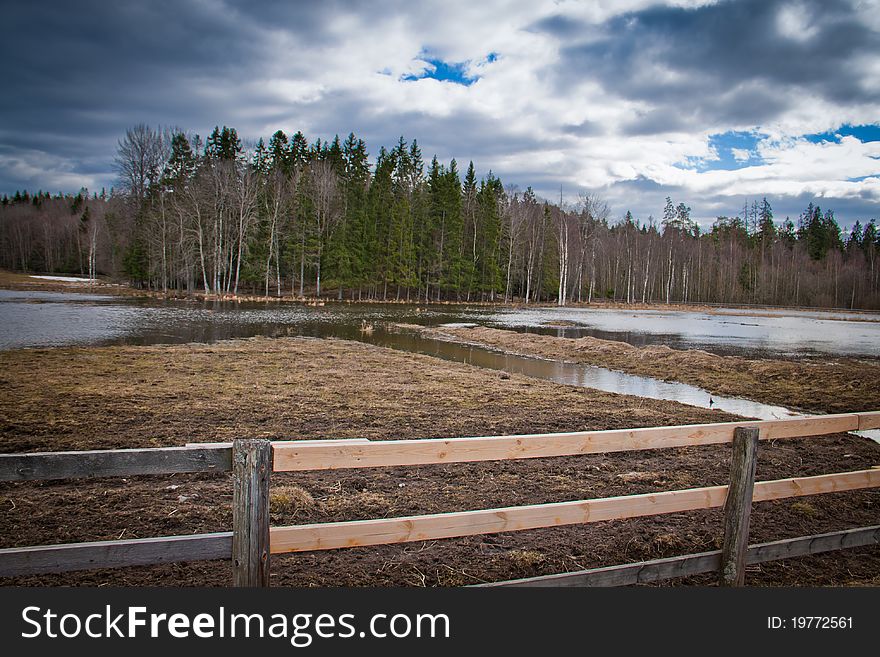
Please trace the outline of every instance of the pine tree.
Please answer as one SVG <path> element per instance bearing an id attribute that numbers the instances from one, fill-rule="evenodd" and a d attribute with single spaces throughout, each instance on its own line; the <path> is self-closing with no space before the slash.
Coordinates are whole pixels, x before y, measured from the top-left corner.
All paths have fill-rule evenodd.
<path id="1" fill-rule="evenodd" d="M 195 171 L 197 163 L 190 143 L 186 135 L 181 132 L 177 132 L 171 138 L 171 154 L 163 172 L 163 185 L 175 188 L 180 188 L 191 178 Z M 102 189 L 102 197 L 104 193 Z"/>
<path id="2" fill-rule="evenodd" d="M 335 172 L 340 175 L 342 174 L 345 166 L 342 147 L 339 136 L 336 134 L 333 141 L 328 147 L 325 143 L 326 151 L 326 158 Z"/>
<path id="3" fill-rule="evenodd" d="M 265 176 L 271 168 L 271 164 L 268 150 L 266 147 L 262 138 L 259 138 L 255 151 L 253 155 L 251 165 L 253 169 L 261 175 Z"/>
<path id="4" fill-rule="evenodd" d="M 759 217 L 758 230 L 758 236 L 762 245 L 769 245 L 776 239 L 776 229 L 773 220 L 773 212 L 770 204 L 765 196 L 760 205 L 758 216 Z"/>
<path id="5" fill-rule="evenodd" d="M 309 159 L 309 147 L 306 139 L 301 131 L 297 131 L 294 135 L 290 142 L 289 155 L 289 162 L 295 171 L 302 171 L 305 167 Z"/>
<path id="6" fill-rule="evenodd" d="M 369 183 L 369 169 L 365 144 L 351 133 L 340 148 L 340 159 L 339 167 L 342 190 L 341 194 L 343 207 L 341 220 L 328 245 L 328 273 L 338 284 L 338 298 L 342 298 L 346 287 L 351 288 L 362 286 L 366 281 L 365 261 L 367 257 L 366 246 L 364 242 L 366 232 L 366 194 Z M 331 162 L 335 157 L 335 146 L 331 146 Z"/>
<path id="7" fill-rule="evenodd" d="M 675 206 L 672 201 L 671 197 L 667 196 L 665 200 L 665 204 L 663 216 L 663 225 L 667 225 L 674 222 L 676 217 L 676 213 Z"/>
<path id="8" fill-rule="evenodd" d="M 862 242 L 863 238 L 863 229 L 860 221 L 857 220 L 853 226 L 847 241 L 847 249 L 849 250 L 862 248 L 863 244 Z"/>
<path id="9" fill-rule="evenodd" d="M 372 265 L 372 279 L 376 289 L 376 295 L 386 300 L 388 287 L 392 275 L 390 259 L 391 243 L 390 227 L 392 223 L 390 211 L 394 203 L 394 188 L 393 177 L 395 165 L 394 158 L 383 146 L 379 148 L 373 181 L 369 189 L 368 199 L 369 215 L 367 222 L 366 239 Z"/>
<path id="10" fill-rule="evenodd" d="M 478 249 L 478 260 L 477 265 L 479 276 L 478 290 L 493 300 L 502 285 L 502 271 L 500 263 L 501 220 L 498 207 L 501 196 L 504 192 L 500 180 L 496 179 L 490 170 L 485 180 L 481 181 L 480 188 L 477 196 L 479 220 Z"/>
<path id="11" fill-rule="evenodd" d="M 278 130 L 272 136 L 269 141 L 267 158 L 270 168 L 280 171 L 286 175 L 290 175 L 292 168 L 292 157 L 286 134 L 282 130 Z"/>
<path id="12" fill-rule="evenodd" d="M 865 226 L 862 237 L 862 248 L 866 251 L 873 247 L 875 249 L 880 249 L 880 234 L 877 230 L 875 220 L 871 219 Z"/>
<path id="13" fill-rule="evenodd" d="M 466 172 L 462 187 L 462 204 L 464 237 L 462 247 L 467 256 L 463 258 L 462 274 L 463 278 L 462 285 L 467 291 L 467 299 L 470 300 L 470 296 L 478 285 L 478 268 L 477 263 L 478 259 L 477 246 L 479 231 L 479 224 L 476 175 L 472 160 Z"/>
<path id="14" fill-rule="evenodd" d="M 241 157 L 243 150 L 241 142 L 235 129 L 223 126 L 222 130 L 216 126 L 206 142 L 205 151 L 205 156 L 210 159 L 224 161 L 236 161 Z"/>

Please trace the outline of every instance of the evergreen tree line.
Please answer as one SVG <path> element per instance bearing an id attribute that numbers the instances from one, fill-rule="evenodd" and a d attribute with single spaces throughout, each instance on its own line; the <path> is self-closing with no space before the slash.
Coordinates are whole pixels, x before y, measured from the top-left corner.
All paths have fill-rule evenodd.
<path id="1" fill-rule="evenodd" d="M 119 141 L 116 163 L 120 185 L 108 194 L 83 191 L 75 195 L 18 192 L 0 202 L 0 266 L 17 270 L 106 275 L 146 289 L 214 294 L 313 295 L 362 300 L 569 302 L 593 301 L 743 303 L 870 308 L 880 307 L 877 255 L 880 243 L 875 222 L 858 223 L 844 236 L 832 213 L 810 204 L 794 224 L 790 219 L 777 223 L 768 199 L 747 203 L 736 217 L 721 216 L 706 232 L 690 219 L 690 207 L 667 198 L 661 219 L 636 220 L 629 211 L 620 221 L 611 221 L 607 205 L 596 195 L 583 195 L 573 204 L 555 204 L 538 198 L 531 189 L 506 188 L 491 172 L 478 181 L 472 161 L 461 175 L 456 161 L 425 163 L 417 142 L 401 138 L 392 149 L 381 148 L 372 163 L 364 141 L 354 136 L 310 143 L 300 131 L 289 137 L 281 130 L 246 152 L 234 128 L 217 127 L 205 141 L 178 130 L 158 130 L 138 124 Z"/>

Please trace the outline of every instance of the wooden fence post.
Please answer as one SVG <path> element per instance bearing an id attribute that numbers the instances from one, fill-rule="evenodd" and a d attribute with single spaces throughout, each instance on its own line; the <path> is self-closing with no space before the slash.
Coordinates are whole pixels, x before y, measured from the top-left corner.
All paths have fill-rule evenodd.
<path id="1" fill-rule="evenodd" d="M 759 433 L 759 429 L 755 427 L 739 427 L 735 429 L 732 446 L 731 471 L 729 487 L 724 509 L 724 537 L 719 582 L 721 586 L 744 586 L 746 556 L 748 548 L 750 518 L 754 487 Z"/>
<path id="2" fill-rule="evenodd" d="M 239 587 L 269 587 L 269 483 L 272 466 L 272 443 L 266 439 L 235 439 L 233 443 L 232 465 L 233 473 L 233 539 L 232 543 L 233 585 Z"/>

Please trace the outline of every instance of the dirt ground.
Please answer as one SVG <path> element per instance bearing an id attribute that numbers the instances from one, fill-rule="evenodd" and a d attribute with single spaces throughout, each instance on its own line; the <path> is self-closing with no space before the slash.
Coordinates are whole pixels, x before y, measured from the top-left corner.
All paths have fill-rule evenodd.
<path id="1" fill-rule="evenodd" d="M 571 339 L 482 327 L 467 328 L 447 327 L 436 328 L 400 325 L 429 337 L 482 346 L 512 354 L 540 357 L 599 366 L 632 374 L 691 384 L 718 395 L 739 397 L 800 410 L 822 413 L 833 413 L 880 410 L 880 358 L 821 357 L 791 360 L 761 358 L 753 360 L 735 356 L 721 356 L 697 349 L 677 350 L 664 345 L 636 347 L 626 343 L 589 337 Z"/>
<path id="2" fill-rule="evenodd" d="M 0 352 L 0 452 L 173 445 L 259 436 L 279 439 L 361 437 L 380 440 L 615 428 L 730 420 L 731 415 L 665 402 L 604 393 L 341 340 L 256 338 L 209 345 L 38 349 Z M 712 446 L 566 458 L 272 475 L 272 525 L 385 517 L 603 497 L 727 483 L 729 447 Z M 357 548 L 274 557 L 272 584 L 302 586 L 453 586 L 537 575 L 717 549 L 721 536 L 721 513 L 716 509 L 640 519 L 389 546 Z M 231 528 L 231 481 L 228 475 L 179 475 L 0 484 L 0 547 L 222 531 Z M 752 520 L 752 543 L 875 524 L 880 520 L 880 490 L 831 494 L 756 504 Z M 761 444 L 757 478 L 768 479 L 861 469 L 880 464 L 880 446 L 862 437 L 838 435 Z M 823 585 L 880 584 L 880 545 L 751 567 L 747 582 L 754 585 Z M 5 585 L 227 585 L 231 579 L 228 562 L 198 563 L 0 579 Z M 708 583 L 706 578 L 671 583 Z"/>
<path id="3" fill-rule="evenodd" d="M 6 289 L 24 291 L 47 291 L 130 296 L 137 296 L 139 291 L 125 285 L 115 284 L 109 281 L 99 278 L 94 283 L 77 281 L 58 281 L 35 278 L 28 274 L 0 269 L 0 289 Z M 70 276 L 81 277 L 77 274 L 58 274 L 58 276 Z"/>

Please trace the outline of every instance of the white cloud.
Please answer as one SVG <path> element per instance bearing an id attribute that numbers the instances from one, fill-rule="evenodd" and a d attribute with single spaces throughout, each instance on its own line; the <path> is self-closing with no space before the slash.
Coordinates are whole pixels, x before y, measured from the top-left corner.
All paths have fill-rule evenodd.
<path id="1" fill-rule="evenodd" d="M 794 3 L 782 6 L 778 11 L 776 25 L 779 32 L 782 36 L 796 41 L 805 42 L 810 40 L 818 34 L 818 27 L 814 24 L 813 19 L 808 9 L 799 3 L 795 2 Z"/>
<path id="2" fill-rule="evenodd" d="M 581 40 L 589 40 L 591 27 L 627 10 L 638 10 L 656 3 L 635 1 L 628 3 L 503 3 L 464 3 L 460 11 L 438 11 L 429 4 L 385 19 L 347 17 L 342 41 L 296 57 L 303 79 L 280 84 L 275 95 L 292 97 L 297 104 L 289 123 L 328 129 L 326 98 L 356 99 L 362 117 L 385 117 L 388 137 L 395 134 L 394 117 L 403 113 L 424 117 L 422 124 L 430 129 L 431 120 L 480 115 L 498 127 L 499 140 L 511 141 L 509 152 L 501 142 L 491 158 L 451 149 L 466 147 L 449 134 L 410 134 L 445 157 L 475 158 L 482 171 L 492 168 L 505 179 L 527 185 L 529 175 L 540 174 L 539 191 L 552 198 L 561 184 L 567 190 L 611 189 L 620 182 L 645 180 L 679 189 L 679 195 L 691 198 L 706 195 L 734 196 L 746 193 L 874 195 L 875 181 L 846 182 L 850 179 L 878 173 L 874 146 L 847 137 L 838 144 L 813 144 L 796 138 L 801 134 L 832 129 L 844 123 L 863 123 L 878 115 L 876 104 L 840 105 L 803 88 L 779 88 L 778 92 L 788 105 L 769 126 L 743 126 L 686 124 L 685 128 L 634 137 L 623 133 L 625 123 L 663 107 L 649 102 L 629 100 L 608 92 L 588 69 L 564 90 L 554 86 L 544 73 L 559 65 L 560 41 L 553 33 L 525 28 L 558 14 L 582 22 Z M 772 136 L 757 149 L 764 163 L 731 171 L 698 171 L 680 166 L 690 158 L 718 159 L 708 142 L 709 134 L 730 129 L 758 129 Z M 401 83 L 400 76 L 423 73 L 427 65 L 421 57 L 424 51 L 450 62 L 469 62 L 468 73 L 481 78 L 469 87 L 428 79 Z M 800 40 L 811 38 L 817 31 L 805 6 L 790 4 L 779 9 L 777 27 L 785 36 Z M 682 84 L 688 74 L 658 60 L 639 71 L 637 83 Z M 564 128 L 588 123 L 596 128 L 591 134 L 572 134 Z M 732 149 L 734 159 L 744 163 L 756 154 L 746 149 Z M 540 142 L 539 148 L 517 146 L 520 140 Z M 748 88 L 730 90 L 731 103 Z M 342 114 L 336 129 L 343 132 L 349 129 Z M 486 62 L 488 52 L 498 52 L 498 61 Z M 689 99 L 683 99 L 685 106 L 670 111 L 687 111 Z M 869 58 L 867 69 L 877 64 Z"/>
<path id="3" fill-rule="evenodd" d="M 313 5 L 312 33 L 300 31 L 296 19 L 264 21 L 259 11 L 230 11 L 228 2 L 213 0 L 209 12 L 242 36 L 225 68 L 201 66 L 161 69 L 162 84 L 148 110 L 140 78 L 120 79 L 112 97 L 96 110 L 138 121 L 177 125 L 204 134 L 219 122 L 234 125 L 245 138 L 267 137 L 278 128 L 324 139 L 353 131 L 365 138 L 374 157 L 381 145 L 391 146 L 400 134 L 420 140 L 425 157 L 473 159 L 481 172 L 493 169 L 504 180 L 555 198 L 561 184 L 568 198 L 580 191 L 602 191 L 612 202 L 615 215 L 632 208 L 640 216 L 659 212 L 666 193 L 691 204 L 698 219 L 718 210 L 721 200 L 745 194 L 860 196 L 876 214 L 878 164 L 876 146 L 845 137 L 838 143 L 812 144 L 799 136 L 836 129 L 843 124 L 868 124 L 879 118 L 880 58 L 869 47 L 844 60 L 861 88 L 830 95 L 800 70 L 777 72 L 785 80 L 769 79 L 762 71 L 726 80 L 726 70 L 707 72 L 708 61 L 685 61 L 662 13 L 663 6 L 690 7 L 689 18 L 717 3 L 697 0 L 555 1 L 450 0 L 357 5 L 347 12 Z M 0 179 L 36 181 L 28 186 L 75 188 L 112 183 L 112 174 L 81 173 L 75 157 L 49 156 L 49 145 L 0 154 Z M 565 48 L 618 38 L 607 21 L 618 19 L 615 31 L 637 24 L 660 35 L 653 47 L 637 42 L 628 47 L 638 64 L 627 78 L 603 50 L 575 69 L 565 57 Z M 763 163 L 730 171 L 700 171 L 683 163 L 718 160 L 708 136 L 730 130 L 755 131 L 769 135 L 755 150 L 733 149 L 733 157 L 743 164 L 757 153 Z M 813 13 L 818 5 L 807 0 L 778 5 L 768 30 L 776 40 L 798 43 L 819 37 L 823 24 Z M 467 65 L 467 73 L 480 78 L 471 87 L 433 80 L 401 81 L 402 76 L 425 71 L 425 55 Z M 854 2 L 854 15 L 867 30 L 880 31 L 876 0 Z M 763 102 L 774 104 L 759 125 L 740 118 L 736 110 Z M 604 63 L 622 78 L 616 87 L 598 71 Z M 657 88 L 654 96 L 629 93 L 635 88 Z M 137 107 L 115 106 L 128 96 L 137 98 Z M 656 124 L 634 135 L 633 122 L 651 123 Z M 714 43 L 719 60 L 730 43 Z M 200 44 L 210 47 L 210 34 L 199 34 Z M 668 97 L 666 90 L 679 88 L 688 92 Z M 642 185 L 636 196 L 629 185 Z M 229 50 L 220 43 L 218 57 Z M 650 9 L 650 15 L 628 14 Z"/>
<path id="4" fill-rule="evenodd" d="M 100 189 L 102 180 L 106 175 L 84 174 L 77 170 L 77 162 L 40 151 L 30 150 L 20 150 L 12 154 L 0 152 L 0 177 L 24 181 L 22 187 L 32 192 L 39 190 L 56 192 L 55 191 L 77 190 L 84 187 L 94 191 Z"/>

